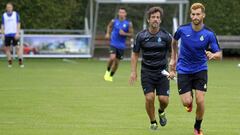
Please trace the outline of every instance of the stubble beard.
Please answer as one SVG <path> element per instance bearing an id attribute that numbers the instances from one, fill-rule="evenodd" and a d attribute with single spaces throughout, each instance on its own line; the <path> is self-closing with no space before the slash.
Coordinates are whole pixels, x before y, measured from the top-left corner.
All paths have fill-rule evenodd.
<path id="1" fill-rule="evenodd" d="M 159 28 L 159 24 L 155 22 L 151 25 L 152 29 L 158 29 Z"/>
<path id="2" fill-rule="evenodd" d="M 194 25 L 200 25 L 202 21 L 198 19 L 196 19 L 192 21 Z"/>

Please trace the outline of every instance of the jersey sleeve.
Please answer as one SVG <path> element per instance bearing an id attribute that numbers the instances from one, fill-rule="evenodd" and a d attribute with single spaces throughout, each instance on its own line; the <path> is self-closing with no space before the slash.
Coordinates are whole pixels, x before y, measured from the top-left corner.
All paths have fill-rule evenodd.
<path id="1" fill-rule="evenodd" d="M 169 32 L 168 34 L 168 39 L 167 43 L 170 47 L 171 46 L 172 40 L 172 36 Z"/>
<path id="2" fill-rule="evenodd" d="M 218 43 L 218 41 L 215 34 L 213 32 L 210 37 L 210 46 L 211 50 L 213 53 L 221 51 L 220 47 Z"/>
<path id="3" fill-rule="evenodd" d="M 0 24 L 4 24 L 4 15 L 2 15 L 2 21 L 1 19 L 2 23 Z"/>
<path id="4" fill-rule="evenodd" d="M 173 38 L 176 40 L 179 40 L 181 36 L 181 29 L 179 27 L 175 33 Z"/>
<path id="5" fill-rule="evenodd" d="M 167 43 L 169 51 L 171 51 L 172 38 L 172 36 L 169 32 L 168 35 Z"/>
<path id="6" fill-rule="evenodd" d="M 16 13 L 17 17 L 17 23 L 20 23 L 20 17 L 19 13 Z"/>
<path id="7" fill-rule="evenodd" d="M 140 34 L 137 34 L 135 39 L 133 48 L 133 52 L 138 53 L 140 52 L 140 47 L 141 41 Z"/>

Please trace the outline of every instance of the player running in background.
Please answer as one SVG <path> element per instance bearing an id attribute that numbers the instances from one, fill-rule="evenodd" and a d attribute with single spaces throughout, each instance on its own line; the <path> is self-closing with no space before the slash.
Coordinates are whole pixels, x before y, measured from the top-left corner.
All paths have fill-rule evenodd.
<path id="1" fill-rule="evenodd" d="M 155 99 L 155 94 L 156 94 L 160 105 L 158 111 L 160 122 L 161 127 L 167 125 L 167 119 L 165 113 L 165 109 L 167 108 L 169 101 L 169 79 L 164 75 L 162 73 L 163 70 L 167 70 L 168 66 L 168 55 L 171 48 L 172 36 L 165 30 L 159 27 L 162 21 L 163 13 L 162 8 L 158 7 L 153 7 L 148 10 L 147 15 L 147 21 L 149 25 L 148 29 L 142 31 L 137 34 L 135 41 L 131 58 L 131 73 L 129 82 L 132 84 L 137 80 L 137 63 L 139 56 L 140 50 L 142 53 L 141 82 L 141 83 L 145 97 L 145 103 L 146 111 L 148 115 L 150 122 L 150 130 L 157 130 L 158 126 L 155 116 L 155 109 L 154 105 Z"/>
<path id="2" fill-rule="evenodd" d="M 196 115 L 194 127 L 194 135 L 203 135 L 201 128 L 201 124 L 203 119 L 204 113 L 204 97 L 207 90 L 207 79 L 208 81 L 207 72 L 208 69 L 207 64 L 207 59 L 212 60 L 216 59 L 218 60 L 222 58 L 222 53 L 219 47 L 218 42 L 216 36 L 213 31 L 204 25 L 203 21 L 205 17 L 205 7 L 200 3 L 195 3 L 191 6 L 190 11 L 191 11 L 190 15 L 192 22 L 185 25 L 180 26 L 175 33 L 172 47 L 172 54 L 170 64 L 170 75 L 172 78 L 175 74 L 175 69 L 177 70 L 178 90 L 183 104 L 186 108 L 188 112 L 192 112 L 193 102 L 193 89 L 195 90 L 196 110 Z M 179 54 L 178 53 L 178 40 L 181 39 Z M 206 51 L 210 48 L 211 51 Z"/>
<path id="3" fill-rule="evenodd" d="M 5 47 L 5 51 L 7 56 L 8 62 L 8 67 L 12 67 L 12 61 L 11 50 L 11 46 L 12 44 L 14 48 L 16 46 L 17 53 L 18 55 L 19 65 L 20 67 L 24 67 L 23 62 L 22 56 L 22 52 L 20 49 L 19 43 L 20 33 L 20 19 L 19 14 L 15 11 L 13 11 L 13 4 L 11 3 L 7 3 L 6 6 L 6 11 L 2 16 L 2 22 L 1 27 L 2 37 L 4 41 Z"/>
<path id="4" fill-rule="evenodd" d="M 113 81 L 113 76 L 117 70 L 118 69 L 119 61 L 123 58 L 124 52 L 125 47 L 126 49 L 126 41 L 127 37 L 132 37 L 133 35 L 133 26 L 131 22 L 126 19 L 127 13 L 125 8 L 119 8 L 118 13 L 118 18 L 114 19 L 111 20 L 107 27 L 107 32 L 105 36 L 106 39 L 110 39 L 110 50 L 109 48 L 110 55 L 109 60 L 107 66 L 107 71 L 105 72 L 104 79 L 111 82 Z"/>

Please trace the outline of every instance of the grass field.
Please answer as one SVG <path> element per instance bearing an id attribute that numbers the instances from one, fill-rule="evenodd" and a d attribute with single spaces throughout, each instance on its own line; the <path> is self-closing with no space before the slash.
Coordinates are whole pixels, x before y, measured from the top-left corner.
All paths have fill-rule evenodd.
<path id="1" fill-rule="evenodd" d="M 162 128 L 155 132 L 148 130 L 149 124 L 147 115 L 144 108 L 144 98 L 139 80 L 134 86 L 128 86 L 128 80 L 130 72 L 130 66 L 129 62 L 122 62 L 113 83 L 103 81 L 103 75 L 105 71 L 106 61 L 88 60 L 74 60 L 75 62 L 64 61 L 61 59 L 54 59 L 50 60 L 44 59 L 25 60 L 25 68 L 21 69 L 15 64 L 13 68 L 7 68 L 6 61 L 1 58 L 0 63 L 0 135 L 155 135 L 159 134 L 164 135 L 193 135 L 194 111 L 191 113 L 187 113 L 182 106 L 178 95 L 175 82 L 171 82 L 171 88 L 170 103 L 167 110 L 168 123 L 166 127 Z M 203 122 L 203 129 L 206 135 L 240 135 L 240 68 L 236 67 L 240 60 L 225 60 L 221 62 L 209 62 L 209 80 L 208 91 L 206 95 L 206 109 L 205 118 Z"/>

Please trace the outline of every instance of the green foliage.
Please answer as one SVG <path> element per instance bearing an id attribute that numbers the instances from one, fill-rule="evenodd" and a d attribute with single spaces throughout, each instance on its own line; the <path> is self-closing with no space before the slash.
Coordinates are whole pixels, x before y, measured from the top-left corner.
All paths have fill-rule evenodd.
<path id="1" fill-rule="evenodd" d="M 42 28 L 51 29 L 82 29 L 84 26 L 84 18 L 86 9 L 89 1 L 85 0 L 12 0 L 15 6 L 15 10 L 19 11 L 21 19 L 22 27 L 28 29 L 38 29 Z M 219 35 L 240 35 L 240 25 L 239 21 L 240 15 L 238 11 L 240 8 L 240 1 L 238 0 L 190 0 L 190 5 L 195 2 L 202 2 L 206 7 L 206 15 L 205 23 L 210 27 Z M 100 33 L 104 32 L 108 23 L 111 19 L 115 17 L 117 7 L 122 6 L 126 7 L 128 11 L 128 15 L 129 19 L 133 22 L 134 26 L 136 32 L 142 29 L 143 23 L 143 17 L 146 9 L 152 6 L 156 6 L 157 5 L 133 4 L 127 4 L 123 5 L 113 4 L 100 4 L 99 11 L 99 19 L 97 27 Z M 162 6 L 165 12 L 165 16 L 164 21 L 162 25 L 169 31 L 171 32 L 172 28 L 171 29 L 172 24 L 171 17 L 178 15 L 178 6 L 174 5 L 165 5 L 163 4 L 159 6 Z M 5 5 L 9 0 L 1 0 L 0 5 L 1 13 L 4 13 Z"/>
<path id="2" fill-rule="evenodd" d="M 204 4 L 206 8 L 206 15 L 205 24 L 206 24 L 214 30 L 217 34 L 218 35 L 240 35 L 240 21 L 239 23 L 240 16 L 239 12 L 240 6 L 240 1 L 238 0 L 190 0 L 190 2 L 191 4 L 195 2 L 200 2 Z"/>
<path id="3" fill-rule="evenodd" d="M 117 12 L 120 6 L 121 7 L 125 7 L 127 11 L 127 17 L 133 24 L 135 34 L 141 30 L 143 29 L 143 22 L 146 21 L 144 17 L 147 10 L 151 7 L 155 6 L 159 6 L 163 8 L 165 12 L 164 11 L 164 16 L 163 21 L 161 25 L 163 27 L 171 33 L 172 31 L 172 17 L 176 15 L 176 11 L 178 11 L 178 7 L 177 5 L 155 4 L 146 4 L 148 5 L 142 4 L 125 4 L 121 5 L 115 4 L 100 4 L 99 9 L 97 29 L 97 33 L 101 33 L 105 31 L 108 23 L 110 22 L 110 20 L 115 18 L 116 16 L 117 18 Z"/>
<path id="4" fill-rule="evenodd" d="M 15 10 L 19 12 L 20 14 L 21 19 L 22 27 L 28 29 L 38 29 L 42 28 L 49 29 L 79 29 L 83 28 L 84 24 L 84 19 L 86 6 L 88 2 L 89 1 L 83 0 L 14 0 L 12 1 L 14 4 Z M 9 1 L 7 0 L 1 0 L 0 6 L 2 10 L 0 11 L 4 12 L 5 6 L 5 4 Z"/>

